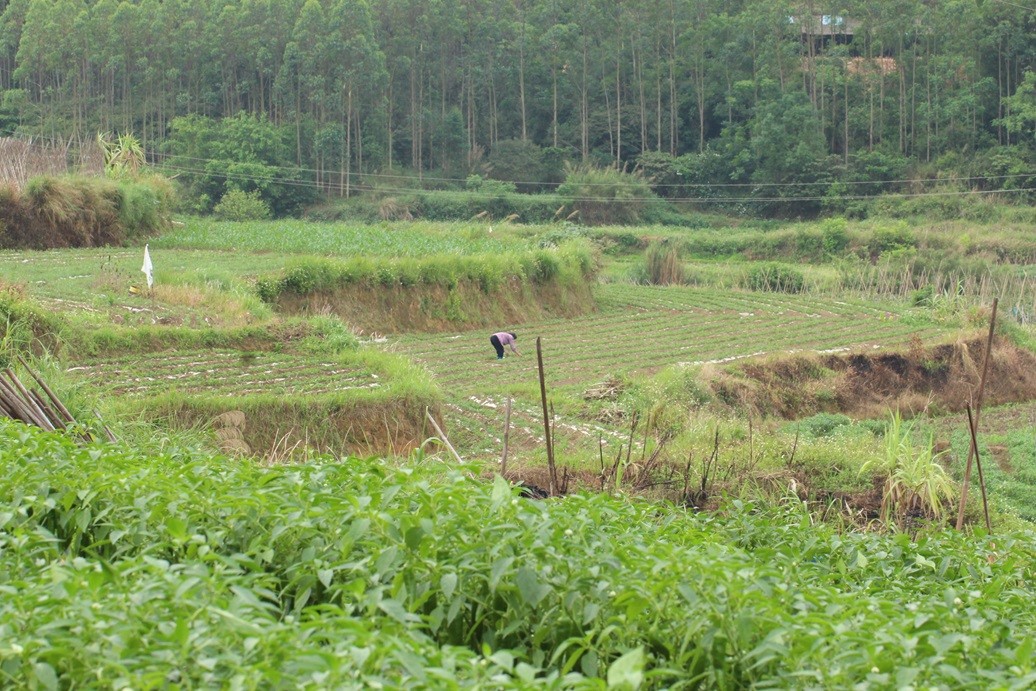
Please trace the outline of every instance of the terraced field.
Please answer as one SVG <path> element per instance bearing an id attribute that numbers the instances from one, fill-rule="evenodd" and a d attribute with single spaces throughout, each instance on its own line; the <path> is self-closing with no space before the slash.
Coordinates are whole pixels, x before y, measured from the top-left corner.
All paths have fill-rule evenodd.
<path id="1" fill-rule="evenodd" d="M 863 348 L 872 349 L 902 346 L 915 337 L 925 340 L 946 337 L 947 330 L 904 318 L 902 314 L 854 300 L 834 300 L 809 296 L 742 292 L 680 287 L 665 288 L 611 284 L 600 287 L 598 313 L 581 318 L 530 323 L 516 328 L 521 358 L 510 355 L 500 363 L 488 342 L 490 331 L 406 336 L 390 340 L 389 347 L 423 364 L 435 375 L 447 395 L 455 398 L 506 391 L 509 387 L 536 382 L 535 338 L 541 336 L 548 386 L 583 390 L 617 373 L 646 374 L 666 366 L 730 361 L 756 355 L 806 351 L 825 352 Z"/>
<path id="2" fill-rule="evenodd" d="M 241 353 L 237 351 L 198 350 L 166 354 L 129 356 L 84 362 L 69 369 L 69 373 L 86 382 L 102 394 L 131 397 L 152 396 L 168 391 L 219 397 L 228 397 L 257 394 L 284 396 L 329 393 L 380 387 L 379 375 L 359 367 L 280 353 Z"/>

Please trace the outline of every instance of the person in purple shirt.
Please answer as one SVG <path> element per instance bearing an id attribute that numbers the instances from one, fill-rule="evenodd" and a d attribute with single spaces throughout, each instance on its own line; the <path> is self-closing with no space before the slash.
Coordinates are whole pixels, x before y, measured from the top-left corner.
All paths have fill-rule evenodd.
<path id="1" fill-rule="evenodd" d="M 515 355 L 521 355 L 516 347 L 515 342 L 518 336 L 513 332 L 500 332 L 493 334 L 490 338 L 490 342 L 496 350 L 497 359 L 504 359 L 504 345 L 509 346 Z"/>

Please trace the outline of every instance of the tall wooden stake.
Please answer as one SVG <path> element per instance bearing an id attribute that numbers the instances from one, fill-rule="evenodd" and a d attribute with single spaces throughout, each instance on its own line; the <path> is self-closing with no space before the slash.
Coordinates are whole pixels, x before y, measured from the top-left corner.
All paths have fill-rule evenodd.
<path id="1" fill-rule="evenodd" d="M 981 410 L 989 362 L 991 358 L 991 351 L 998 304 L 998 298 L 994 298 L 993 302 L 982 373 L 979 386 L 974 414 L 974 427 L 977 431 Z M 966 501 L 969 486 L 973 455 L 973 448 L 969 447 L 969 451 L 962 486 L 956 528 L 962 531 Z"/>
<path id="2" fill-rule="evenodd" d="M 978 472 L 985 521 L 988 533 L 992 534 L 991 522 L 989 517 L 987 497 L 977 440 L 977 431 L 972 414 L 972 410 L 969 402 L 967 410 L 971 443 L 971 452 L 974 456 L 975 461 Z"/>
<path id="3" fill-rule="evenodd" d="M 509 396 L 507 400 L 505 419 L 505 425 L 503 437 L 503 448 L 500 471 L 501 476 L 505 476 L 507 466 L 508 450 L 510 423 L 512 407 L 512 397 Z"/>
<path id="4" fill-rule="evenodd" d="M 545 436 L 548 463 L 549 479 L 549 496 L 556 496 L 558 487 L 557 486 L 556 468 L 555 464 L 551 434 L 549 411 L 547 401 L 541 343 L 541 338 L 537 337 L 536 344 L 537 359 Z"/>

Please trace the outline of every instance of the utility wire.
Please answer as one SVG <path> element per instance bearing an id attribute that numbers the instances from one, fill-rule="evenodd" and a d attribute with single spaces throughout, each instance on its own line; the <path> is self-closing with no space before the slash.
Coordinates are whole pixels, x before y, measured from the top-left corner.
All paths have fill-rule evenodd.
<path id="1" fill-rule="evenodd" d="M 1036 173 L 1020 173 L 1007 175 L 987 176 L 970 176 L 939 179 L 926 178 L 906 179 L 808 182 L 766 183 L 717 183 L 711 182 L 693 183 L 650 183 L 652 187 L 669 189 L 690 188 L 738 188 L 828 186 L 834 183 L 848 185 L 919 184 L 937 183 L 951 181 L 963 182 L 1033 177 Z M 465 184 L 467 178 L 456 178 L 429 176 L 421 176 L 385 173 L 353 172 L 352 175 L 366 179 L 405 180 L 419 179 L 424 182 Z M 183 156 L 160 153 L 149 153 L 150 160 L 170 159 L 175 162 L 188 161 L 206 164 L 211 163 L 227 164 L 227 160 Z M 269 169 L 308 173 L 322 172 L 326 175 L 338 175 L 341 171 L 326 169 L 322 171 L 311 168 L 260 164 Z M 507 180 L 502 182 L 518 185 L 559 186 L 563 183 L 526 180 L 522 181 Z M 638 187 L 633 183 L 579 183 L 584 187 Z M 247 164 L 251 162 L 229 162 Z M 164 168 L 168 164 L 160 163 Z"/>
<path id="2" fill-rule="evenodd" d="M 1036 187 L 988 190 L 944 190 L 897 193 L 889 192 L 878 195 L 838 195 L 833 197 L 824 195 L 750 197 L 667 197 L 664 201 L 708 204 L 778 202 L 799 202 L 833 200 L 860 200 L 882 198 L 958 197 L 976 194 L 985 195 L 1036 192 Z M 271 176 L 267 177 L 225 172 L 213 173 L 204 169 L 166 165 L 162 168 L 181 173 L 215 175 L 232 180 L 252 182 L 275 182 L 279 184 L 317 189 L 324 191 L 344 191 L 345 186 L 337 181 L 329 183 L 322 183 L 294 178 Z M 380 187 L 372 188 L 378 192 L 388 194 L 434 193 L 443 191 L 412 187 Z M 620 200 L 610 197 L 579 196 L 568 198 L 572 202 L 601 203 L 613 203 Z M 499 197 L 497 193 L 463 190 L 463 194 L 484 199 L 493 199 Z M 758 184 L 751 186 L 764 189 L 776 185 Z M 357 182 L 354 186 L 357 190 L 370 187 Z"/>

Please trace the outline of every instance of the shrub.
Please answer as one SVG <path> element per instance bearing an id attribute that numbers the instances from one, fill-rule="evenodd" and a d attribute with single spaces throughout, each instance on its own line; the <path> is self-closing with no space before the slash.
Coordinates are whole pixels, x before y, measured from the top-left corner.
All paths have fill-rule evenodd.
<path id="1" fill-rule="evenodd" d="M 780 264 L 770 263 L 761 265 L 753 266 L 748 272 L 746 282 L 748 288 L 754 291 L 761 291 L 791 293 L 800 293 L 804 287 L 805 279 L 802 272 Z"/>
<path id="2" fill-rule="evenodd" d="M 618 225 L 634 224 L 642 222 L 646 207 L 658 200 L 642 176 L 608 168 L 596 168 L 588 166 L 570 168 L 563 184 L 558 188 L 558 192 L 579 214 L 579 221 L 591 225 L 613 224 Z"/>
<path id="3" fill-rule="evenodd" d="M 874 230 L 871 240 L 868 244 L 868 250 L 873 259 L 886 253 L 911 249 L 917 247 L 917 241 L 910 227 L 904 222 L 898 222 L 893 224 L 880 227 Z"/>
<path id="4" fill-rule="evenodd" d="M 822 244 L 825 252 L 831 255 L 840 255 L 844 253 L 849 243 L 847 228 L 847 221 L 843 218 L 832 218 L 824 221 L 821 227 Z"/>
<path id="5" fill-rule="evenodd" d="M 518 181 L 514 183 L 508 183 L 523 192 L 532 192 L 543 191 L 552 183 L 560 182 L 562 173 L 560 158 L 555 150 L 542 148 L 532 142 L 517 140 L 501 140 L 494 145 L 487 159 L 487 165 L 490 177 L 497 181 Z"/>
<path id="6" fill-rule="evenodd" d="M 803 419 L 797 424 L 802 433 L 808 436 L 816 438 L 831 436 L 835 432 L 841 428 L 850 425 L 852 421 L 848 416 L 841 414 L 819 413 L 808 418 Z"/>
<path id="7" fill-rule="evenodd" d="M 271 211 L 269 206 L 261 197 L 257 189 L 249 192 L 234 188 L 229 190 L 215 206 L 213 210 L 214 215 L 222 220 L 229 221 L 240 221 L 263 220 L 271 218 Z"/>

